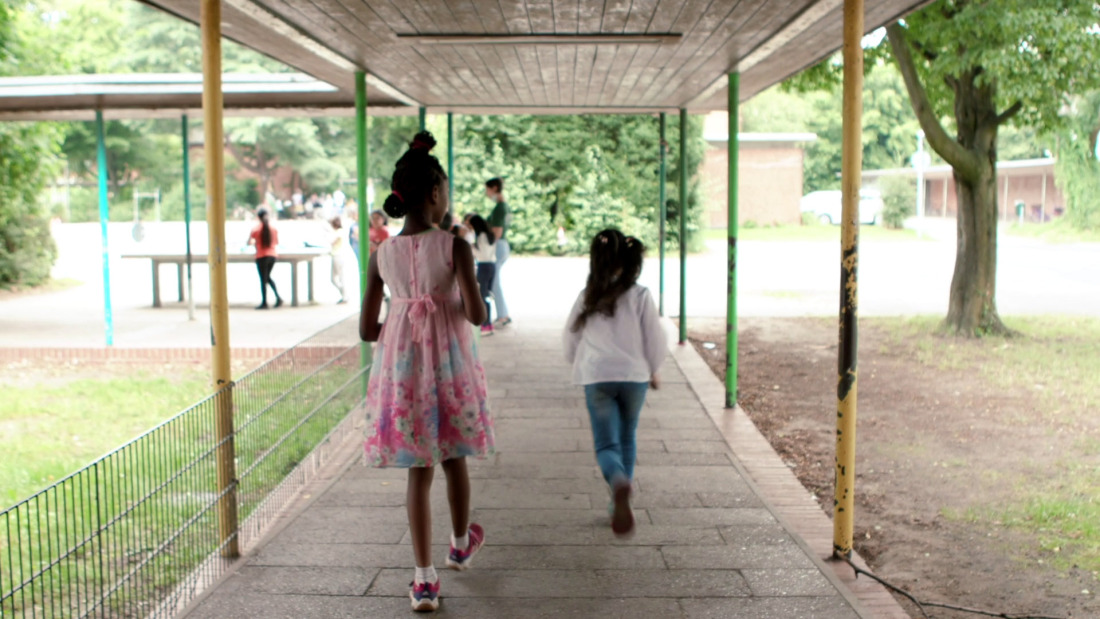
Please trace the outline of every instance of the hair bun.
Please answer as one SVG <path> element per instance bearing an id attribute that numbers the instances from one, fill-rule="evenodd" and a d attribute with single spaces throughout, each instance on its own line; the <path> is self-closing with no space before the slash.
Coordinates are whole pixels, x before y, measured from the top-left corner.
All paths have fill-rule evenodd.
<path id="1" fill-rule="evenodd" d="M 397 219 L 403 218 L 408 212 L 408 206 L 398 195 L 391 193 L 385 200 L 383 204 L 383 210 L 385 214 L 392 218 Z"/>
<path id="2" fill-rule="evenodd" d="M 426 152 L 430 152 L 438 143 L 430 131 L 421 131 L 415 135 L 413 141 L 410 143 L 409 150 L 418 150 L 422 149 Z"/>

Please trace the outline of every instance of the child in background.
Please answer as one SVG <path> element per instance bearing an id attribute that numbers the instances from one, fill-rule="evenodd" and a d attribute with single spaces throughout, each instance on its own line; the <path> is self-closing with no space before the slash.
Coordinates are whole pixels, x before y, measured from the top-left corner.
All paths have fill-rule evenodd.
<path id="1" fill-rule="evenodd" d="M 331 282 L 338 290 L 340 294 L 340 298 L 337 304 L 346 304 L 346 291 L 344 273 L 344 237 L 341 231 L 342 225 L 341 217 L 337 216 L 332 218 L 329 222 L 332 229 L 330 239 L 331 275 Z"/>
<path id="2" fill-rule="evenodd" d="M 384 241 L 390 237 L 389 232 L 386 227 L 388 224 L 388 219 L 385 213 L 380 210 L 376 210 L 371 213 L 370 220 L 369 240 L 370 244 L 369 249 L 369 254 L 373 254 Z"/>
<path id="3" fill-rule="evenodd" d="M 488 300 L 492 292 L 492 285 L 495 275 L 496 246 L 495 246 L 496 238 L 485 219 L 475 214 L 468 217 L 466 221 L 472 231 L 474 240 L 471 244 L 477 265 L 477 279 L 482 299 L 486 305 L 487 311 L 486 321 L 481 325 L 481 336 L 491 336 L 493 332 L 492 318 L 490 310 Z"/>
<path id="4" fill-rule="evenodd" d="M 644 247 L 641 242 L 614 229 L 607 229 L 596 235 L 591 244 L 589 274 L 586 287 L 579 295 L 570 314 L 563 337 L 566 359 L 573 365 L 573 383 L 583 385 L 590 418 L 598 464 L 612 494 L 611 519 L 612 531 L 620 537 L 633 533 L 634 521 L 630 500 L 636 454 L 636 430 L 648 387 L 659 388 L 658 369 L 667 352 L 667 344 L 655 304 L 648 289 L 636 283 L 642 268 Z"/>
<path id="5" fill-rule="evenodd" d="M 262 299 L 261 304 L 255 308 L 259 310 L 268 310 L 267 297 L 267 287 L 270 286 L 275 296 L 274 308 L 282 305 L 282 300 L 271 277 L 271 272 L 277 259 L 278 231 L 269 222 L 269 211 L 265 208 L 261 208 L 256 212 L 260 223 L 252 229 L 247 245 L 255 245 L 255 261 L 260 279 Z"/>
<path id="6" fill-rule="evenodd" d="M 409 468 L 406 501 L 416 566 L 410 597 L 414 611 L 428 611 L 438 609 L 440 584 L 431 556 L 431 524 L 430 493 L 435 464 L 440 463 L 446 476 L 453 534 L 446 566 L 456 570 L 466 570 L 484 542 L 484 531 L 479 525 L 470 523 L 470 484 L 465 457 L 484 457 L 494 452 L 493 424 L 488 407 L 486 383 L 471 326 L 485 321 L 486 311 L 478 293 L 472 249 L 468 243 L 437 227 L 448 207 L 448 179 L 437 159 L 428 152 L 437 143 L 429 132 L 420 132 L 397 164 L 384 208 L 391 217 L 407 219 L 401 232 L 383 244 L 370 258 L 359 331 L 363 341 L 378 341 L 368 384 L 366 410 L 373 432 L 365 441 L 366 462 L 371 466 Z M 377 323 L 383 299 L 383 283 L 393 292 L 392 306 L 384 325 Z"/>

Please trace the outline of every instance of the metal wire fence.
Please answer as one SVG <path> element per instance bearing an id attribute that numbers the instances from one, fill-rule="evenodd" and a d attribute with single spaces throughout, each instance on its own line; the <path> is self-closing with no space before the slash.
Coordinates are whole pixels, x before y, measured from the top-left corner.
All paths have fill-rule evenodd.
<path id="1" fill-rule="evenodd" d="M 302 480 L 290 473 L 318 465 L 333 432 L 362 401 L 362 375 L 356 318 L 351 316 L 275 357 L 229 386 L 37 494 L 0 513 L 0 618 L 137 617 L 171 616 L 206 584 L 222 574 L 231 561 L 221 557 L 230 538 L 247 545 L 278 512 Z M 226 441 L 234 446 L 238 482 L 221 492 L 218 488 L 216 454 Z M 219 534 L 217 505 L 222 498 L 236 497 L 241 525 L 234 535 L 224 541 Z M 233 406 L 235 432 L 222 443 L 215 438 L 215 412 L 220 404 Z"/>

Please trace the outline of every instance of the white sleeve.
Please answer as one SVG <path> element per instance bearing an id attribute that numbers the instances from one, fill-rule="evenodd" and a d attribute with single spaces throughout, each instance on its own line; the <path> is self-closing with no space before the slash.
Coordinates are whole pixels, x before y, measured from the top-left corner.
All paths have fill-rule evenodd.
<path id="1" fill-rule="evenodd" d="M 641 321 L 643 341 L 643 349 L 651 374 L 657 372 L 667 355 L 667 339 L 654 301 L 648 289 L 644 289 L 640 305 Z"/>
<path id="2" fill-rule="evenodd" d="M 577 318 L 583 310 L 584 290 L 578 296 L 563 330 L 563 342 L 565 358 L 571 365 L 574 362 L 582 334 L 580 331 L 573 331 L 572 327 Z"/>

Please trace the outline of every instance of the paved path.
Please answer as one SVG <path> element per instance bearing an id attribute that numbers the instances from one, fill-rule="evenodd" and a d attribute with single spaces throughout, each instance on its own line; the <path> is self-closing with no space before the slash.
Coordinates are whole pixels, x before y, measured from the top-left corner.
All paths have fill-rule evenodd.
<path id="1" fill-rule="evenodd" d="M 651 394 L 639 430 L 637 534 L 631 541 L 615 540 L 608 527 L 606 489 L 595 464 L 581 391 L 568 384 L 568 369 L 560 355 L 559 320 L 524 325 L 484 341 L 482 348 L 497 425 L 498 455 L 487 461 L 472 461 L 475 519 L 487 528 L 487 544 L 469 573 L 443 572 L 441 617 L 603 617 L 844 618 L 892 616 L 889 595 L 874 592 L 863 605 L 818 558 L 829 550 L 809 547 L 786 524 L 781 512 L 767 505 L 703 403 L 721 387 L 690 348 L 679 349 L 663 370 L 664 388 Z M 223 582 L 190 609 L 189 619 L 252 617 L 409 617 L 408 591 L 412 561 L 404 504 L 405 472 L 364 468 L 354 447 L 326 484 L 315 485 Z M 433 489 L 435 557 L 442 564 L 449 532 L 445 487 L 441 472 Z M 829 521 L 798 486 L 793 504 L 811 508 L 805 520 Z"/>

